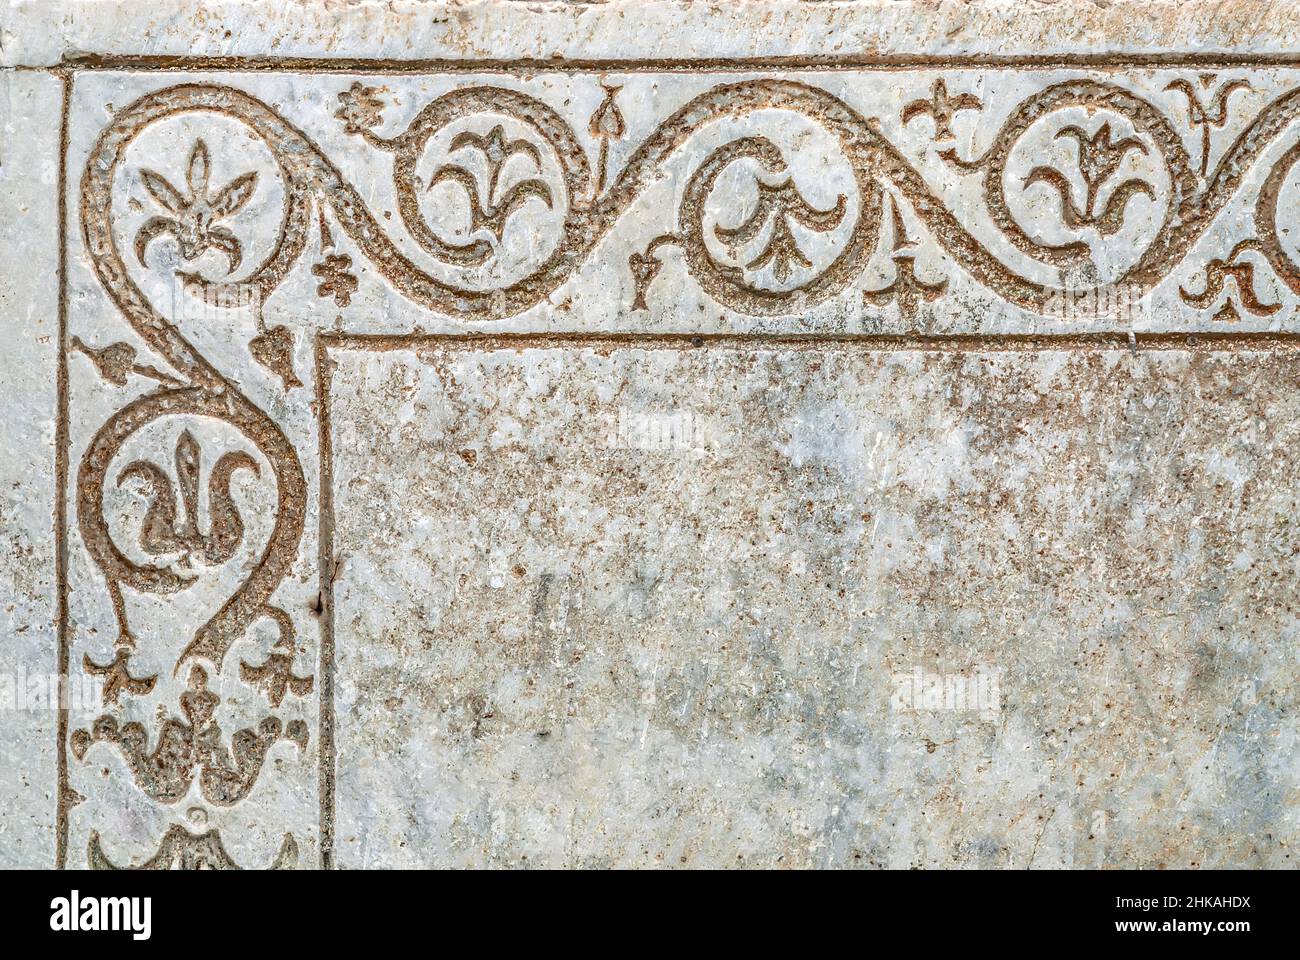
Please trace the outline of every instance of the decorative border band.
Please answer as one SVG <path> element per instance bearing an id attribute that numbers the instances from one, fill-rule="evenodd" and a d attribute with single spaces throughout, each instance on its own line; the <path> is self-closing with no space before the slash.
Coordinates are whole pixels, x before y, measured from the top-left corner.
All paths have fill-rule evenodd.
<path id="1" fill-rule="evenodd" d="M 316 294 L 342 311 L 358 288 L 358 268 L 336 240 L 344 236 L 396 293 L 432 312 L 469 325 L 512 317 L 542 302 L 573 274 L 688 140 L 713 123 L 773 110 L 794 113 L 825 131 L 851 175 L 853 195 L 814 205 L 803 194 L 777 141 L 761 134 L 734 136 L 696 162 L 683 183 L 674 225 L 628 257 L 632 311 L 648 308 L 669 247 L 679 248 L 685 275 L 720 306 L 750 317 L 788 317 L 854 291 L 869 259 L 879 252 L 894 265 L 894 281 L 860 297 L 908 316 L 947 293 L 948 280 L 919 270 L 911 231 L 919 223 L 961 274 L 1017 309 L 1044 315 L 1062 291 L 987 248 L 873 118 L 818 85 L 777 76 L 720 81 L 667 116 L 616 166 L 608 147 L 628 133 L 615 86 L 606 86 L 583 135 L 542 99 L 511 87 L 476 82 L 430 99 L 400 131 L 386 135 L 382 91 L 359 80 L 338 94 L 337 119 L 347 134 L 390 161 L 400 223 L 420 252 L 413 258 L 310 136 L 262 100 L 227 83 L 186 81 L 145 95 L 117 111 L 98 138 L 80 175 L 79 224 L 66 208 L 69 122 L 74 78 L 80 70 L 533 73 L 748 72 L 843 70 L 1073 69 L 1103 71 L 1189 68 L 1164 89 L 1185 100 L 1186 123 L 1112 77 L 1081 76 L 1052 83 L 1021 98 L 979 155 L 961 155 L 951 134 L 955 116 L 984 109 L 980 95 L 936 79 L 926 95 L 903 104 L 899 124 L 929 124 L 935 156 L 956 177 L 980 184 L 989 222 L 1006 248 L 1095 292 L 1096 249 L 1124 232 L 1130 205 L 1143 202 L 1160 211 L 1156 230 L 1114 281 L 1145 297 L 1187 259 L 1254 169 L 1291 136 L 1300 116 L 1300 85 L 1268 100 L 1211 164 L 1210 141 L 1250 77 L 1213 75 L 1212 69 L 1300 67 L 1298 57 L 1135 54 L 1131 63 L 1091 56 L 993 57 L 772 58 L 729 61 L 389 61 L 87 57 L 65 68 L 60 169 L 60 353 L 57 485 L 59 672 L 66 687 L 72 666 L 68 601 L 69 355 L 78 351 L 111 386 L 142 378 L 152 385 L 103 421 L 74 471 L 78 535 L 102 578 L 118 629 L 112 660 L 83 659 L 83 671 L 104 678 L 106 699 L 152 696 L 158 677 L 136 674 L 128 594 L 174 595 L 194 585 L 198 568 L 225 566 L 245 538 L 230 479 L 269 466 L 278 495 L 270 537 L 249 575 L 177 653 L 173 672 L 187 681 L 174 715 L 165 708 L 153 732 L 107 711 L 85 729 L 70 730 L 67 710 L 60 712 L 57 866 L 68 865 L 68 813 L 80 799 L 69 783 L 69 758 L 114 749 L 147 799 L 167 808 L 197 789 L 215 807 L 232 807 L 251 794 L 271 749 L 285 742 L 305 751 L 311 731 L 278 713 L 286 698 L 320 697 L 321 863 L 333 865 L 333 572 L 329 400 L 329 350 L 406 348 L 424 339 L 476 349 L 541 346 L 747 347 L 973 351 L 1068 349 L 1294 349 L 1300 334 L 1290 330 L 961 334 L 405 334 L 317 333 L 315 343 L 319 496 L 320 662 L 313 675 L 294 666 L 294 621 L 274 597 L 300 552 L 310 496 L 297 443 L 146 292 L 136 278 L 158 246 L 171 244 L 187 263 L 215 251 L 229 267 L 224 278 L 182 271 L 185 293 L 217 311 L 265 302 L 315 247 Z M 237 218 L 261 187 L 258 171 L 217 174 L 202 138 L 188 148 L 183 183 L 141 166 L 136 173 L 155 208 L 121 250 L 115 229 L 114 184 L 137 137 L 157 123 L 194 114 L 242 123 L 271 152 L 284 197 L 279 231 L 261 263 L 246 264 Z M 1300 262 L 1279 236 L 1280 196 L 1294 181 L 1300 143 L 1291 143 L 1268 167 L 1252 203 L 1253 229 L 1236 238 L 1229 255 L 1205 260 L 1201 290 L 1179 289 L 1183 303 L 1206 311 L 1221 303 L 1265 319 L 1283 307 L 1255 290 L 1256 267 L 1300 296 Z M 139 459 L 108 475 L 129 439 L 172 417 L 206 418 L 232 427 L 247 445 L 222 451 L 209 475 L 207 525 L 196 523 L 203 452 L 187 430 L 176 442 L 174 470 Z M 78 228 L 99 282 L 132 333 L 126 341 L 88 343 L 69 335 L 67 237 Z M 1047 127 L 1049 141 L 1070 144 L 1075 169 L 1044 160 L 1011 187 L 1051 196 L 1072 239 L 1051 241 L 1024 227 L 1008 197 L 1010 160 L 1027 136 Z M 558 236 L 518 275 L 487 289 L 457 278 L 495 257 L 504 235 L 525 208 L 556 213 Z M 104 501 L 108 482 L 138 482 L 149 500 L 139 546 L 155 559 L 138 563 L 114 540 Z M 265 693 L 264 715 L 227 738 L 215 721 L 214 675 Z M 302 385 L 292 368 L 297 331 L 260 322 L 248 356 L 279 377 L 285 393 Z M 165 836 L 151 864 L 233 863 L 216 832 L 182 832 Z M 706 207 L 725 173 L 747 172 L 756 201 L 738 222 L 710 222 Z M 427 219 L 423 198 L 434 186 L 454 191 L 475 228 L 467 239 L 445 236 Z M 264 663 L 227 665 L 231 646 L 264 619 L 280 638 Z M 453 158 L 421 176 L 430 144 L 445 134 L 451 149 L 481 154 L 483 175 Z M 503 116 L 523 135 L 463 128 L 463 120 Z M 802 243 L 818 233 L 837 242 L 833 254 L 817 263 Z M 534 173 L 508 179 L 505 163 L 520 156 Z M 288 837 L 274 863 L 284 867 L 299 847 Z M 139 345 L 161 358 L 167 370 L 137 361 Z M 112 865 L 93 835 L 90 862 Z"/>

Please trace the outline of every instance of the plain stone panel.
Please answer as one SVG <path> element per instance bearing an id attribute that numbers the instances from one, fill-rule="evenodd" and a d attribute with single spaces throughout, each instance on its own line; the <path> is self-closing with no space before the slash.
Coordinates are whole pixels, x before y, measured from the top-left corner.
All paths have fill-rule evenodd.
<path id="1" fill-rule="evenodd" d="M 1297 358 L 1250 352 L 870 352 L 851 346 L 548 346 L 477 350 L 433 340 L 394 352 L 339 351 L 331 385 L 337 672 L 337 851 L 340 865 L 461 866 L 1285 866 L 1294 829 L 1295 731 L 1287 716 L 1298 617 L 1284 590 L 1296 557 Z M 959 700 L 926 689 L 934 676 L 973 680 Z"/>
<path id="2" fill-rule="evenodd" d="M 3 331 L 4 370 L 0 385 L 0 553 L 0 811 L 0 868 L 53 866 L 55 860 L 57 708 L 57 681 L 55 503 L 57 388 L 60 347 L 58 262 L 59 254 L 58 172 L 63 84 L 50 74 L 2 72 L 0 76 L 0 303 L 0 327 Z"/>

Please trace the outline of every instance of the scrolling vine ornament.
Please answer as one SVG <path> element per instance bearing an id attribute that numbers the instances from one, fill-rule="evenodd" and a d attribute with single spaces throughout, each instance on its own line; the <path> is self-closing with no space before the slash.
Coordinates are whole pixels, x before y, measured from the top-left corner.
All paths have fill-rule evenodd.
<path id="1" fill-rule="evenodd" d="M 586 133 L 596 142 L 597 171 L 570 124 L 545 102 L 515 88 L 471 85 L 429 101 L 400 133 L 385 137 L 383 91 L 357 82 L 338 96 L 344 131 L 389 156 L 400 222 L 429 263 L 417 263 L 386 233 L 359 194 L 310 137 L 256 97 L 225 85 L 192 82 L 149 93 L 119 112 L 96 141 L 82 176 L 80 209 L 84 242 L 100 282 L 137 336 L 168 365 L 169 373 L 139 364 L 132 345 L 81 349 L 116 386 L 142 375 L 156 384 L 108 418 L 91 440 L 77 471 L 77 520 L 87 549 L 106 581 L 124 652 L 134 647 L 122 590 L 165 595 L 184 590 L 197 579 L 188 565 L 164 562 L 170 551 L 215 565 L 229 561 L 244 532 L 228 493 L 231 475 L 268 466 L 278 497 L 272 529 L 248 576 L 178 652 L 173 673 L 192 666 L 181 713 L 162 722 L 158 748 L 149 752 L 143 728 L 104 717 L 73 737 L 77 754 L 103 741 L 120 748 L 142 789 L 161 803 L 177 802 L 195 777 L 211 803 L 234 803 L 250 791 L 270 745 L 283 738 L 305 746 L 306 731 L 272 717 L 235 735 L 232 753 L 221 746 L 200 660 L 221 674 L 230 648 L 261 617 L 278 623 L 282 639 L 264 665 L 240 664 L 244 682 L 263 687 L 274 710 L 286 695 L 307 696 L 312 683 L 292 670 L 292 622 L 271 600 L 298 553 L 308 498 L 303 469 L 294 446 L 276 422 L 192 344 L 131 277 L 114 231 L 113 182 L 137 136 L 159 121 L 191 114 L 213 114 L 240 122 L 270 150 L 283 190 L 281 225 L 265 258 L 236 279 L 245 257 L 236 222 L 261 185 L 251 171 L 215 177 L 210 153 L 201 139 L 190 148 L 183 190 L 148 168 L 140 178 L 159 211 L 134 237 L 134 257 L 145 266 L 151 246 L 174 241 L 187 263 L 214 249 L 228 261 L 224 280 L 184 272 L 186 292 L 216 307 L 267 300 L 307 251 L 313 222 L 320 231 L 319 294 L 346 310 L 357 283 L 351 257 L 335 250 L 328 217 L 395 291 L 429 310 L 470 323 L 512 316 L 543 301 L 566 281 L 689 139 L 719 121 L 775 110 L 797 113 L 833 137 L 851 173 L 854 192 L 826 208 L 807 202 L 776 142 L 759 134 L 731 138 L 701 159 L 682 183 L 674 226 L 628 260 L 638 308 L 644 308 L 662 264 L 656 253 L 665 245 L 681 246 L 685 268 L 704 293 L 731 310 L 762 317 L 797 314 L 844 292 L 860 277 L 881 239 L 885 193 L 892 196 L 891 249 L 898 276 L 892 287 L 864 293 L 868 303 L 896 302 L 910 312 L 945 293 L 947 281 L 916 278 L 898 204 L 904 204 L 957 268 L 1007 302 L 1042 315 L 1061 290 L 1023 275 L 980 242 L 873 120 L 819 86 L 768 77 L 719 85 L 695 97 L 658 125 L 616 170 L 609 169 L 609 141 L 627 134 L 610 85 Z M 1031 236 L 1007 205 L 1008 159 L 1032 127 L 1076 107 L 1091 119 L 1058 129 L 1056 136 L 1074 141 L 1086 195 L 1078 207 L 1066 173 L 1044 163 L 1019 185 L 1058 191 L 1065 227 L 1091 226 L 1102 237 L 1119 229 L 1132 198 L 1144 195 L 1161 217 L 1153 238 L 1115 282 L 1147 293 L 1183 261 L 1257 161 L 1300 114 L 1300 91 L 1287 92 L 1262 109 L 1205 173 L 1207 150 L 1194 166 L 1174 125 L 1154 103 L 1110 80 L 1074 79 L 1049 85 L 1016 105 L 981 156 L 961 161 L 950 146 L 939 154 L 963 177 L 979 181 L 988 219 L 1011 247 L 1040 264 L 1062 268 L 1088 262 L 1092 245 L 1082 238 L 1053 243 Z M 129 558 L 109 531 L 103 496 L 110 466 L 130 437 L 162 418 L 211 418 L 235 428 L 257 452 L 230 451 L 217 460 L 209 484 L 216 515 L 204 534 L 194 521 L 198 451 L 192 438 L 178 446 L 176 467 L 184 514 L 178 513 L 172 483 L 155 464 L 133 462 L 117 478 L 147 485 L 153 498 L 141 537 L 149 562 Z M 446 271 L 485 264 L 527 208 L 563 211 L 558 231 L 524 275 L 487 289 L 449 279 Z M 1300 295 L 1300 269 L 1278 240 L 1278 197 L 1300 155 L 1298 143 L 1273 164 L 1257 197 L 1250 248 L 1263 255 L 1281 282 Z M 753 180 L 757 205 L 739 224 L 706 230 L 706 203 L 737 164 Z M 902 119 L 931 116 L 936 140 L 949 143 L 954 113 L 983 109 L 981 101 L 936 82 L 927 97 L 908 104 Z M 471 234 L 465 243 L 442 237 L 421 208 L 439 184 L 458 188 L 437 194 L 468 205 Z M 293 332 L 282 326 L 261 331 L 249 349 L 293 388 Z M 457 156 L 481 155 L 482 178 L 464 162 L 442 164 L 425 181 L 417 174 L 432 139 L 445 131 Z M 1163 197 L 1145 179 L 1116 176 L 1131 153 L 1163 165 Z M 804 252 L 797 231 L 835 234 L 836 250 L 820 268 Z M 119 693 L 147 693 L 122 658 L 94 669 L 117 671 Z M 451 129 L 467 119 L 506 118 L 518 137 L 496 121 L 486 134 Z M 1240 285 L 1251 277 L 1216 262 L 1208 267 L 1207 292 L 1229 272 Z M 559 173 L 551 182 L 542 173 L 545 156 Z M 758 270 L 768 271 L 780 288 L 760 283 Z M 1202 134 L 1221 118 L 1205 112 Z"/>

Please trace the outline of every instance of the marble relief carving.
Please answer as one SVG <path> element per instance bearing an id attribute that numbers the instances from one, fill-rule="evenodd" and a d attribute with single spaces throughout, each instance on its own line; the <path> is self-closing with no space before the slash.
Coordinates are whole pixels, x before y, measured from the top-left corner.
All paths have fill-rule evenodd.
<path id="1" fill-rule="evenodd" d="M 1300 70 L 1238 62 L 1216 68 L 1136 59 L 1120 66 L 993 67 L 937 57 L 904 71 L 692 68 L 686 61 L 632 71 L 555 68 L 425 76 L 401 70 L 355 75 L 147 70 L 124 74 L 109 103 L 111 70 L 69 75 L 74 124 L 67 159 L 69 250 L 85 272 L 69 305 L 72 447 L 68 487 L 74 606 L 94 631 L 64 638 L 71 670 L 102 679 L 105 712 L 67 730 L 59 824 L 67 866 L 205 867 L 331 865 L 334 843 L 333 563 L 317 520 L 330 476 L 326 394 L 330 337 L 392 348 L 406 338 L 484 336 L 494 346 L 576 329 L 599 345 L 682 335 L 706 345 L 734 328 L 779 345 L 806 335 L 942 344 L 980 337 L 995 348 L 1024 344 L 1272 342 L 1300 302 L 1295 198 L 1300 197 Z M 237 818 L 209 824 L 222 810 L 254 805 L 281 789 L 309 797 L 279 850 L 235 851 Z M 102 834 L 93 813 L 127 801 L 160 829 L 149 844 Z M 598 311 L 589 330 L 566 303 L 574 297 Z M 1062 297 L 1088 311 L 1060 313 Z M 223 701 L 240 719 L 219 721 Z"/>

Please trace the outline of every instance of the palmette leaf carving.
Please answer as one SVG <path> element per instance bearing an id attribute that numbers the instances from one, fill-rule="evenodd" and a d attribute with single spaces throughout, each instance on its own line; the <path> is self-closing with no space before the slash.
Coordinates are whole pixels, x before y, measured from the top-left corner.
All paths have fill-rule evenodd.
<path id="1" fill-rule="evenodd" d="M 536 145 L 525 139 L 507 139 L 501 126 L 496 124 L 486 136 L 463 130 L 451 142 L 452 151 L 470 149 L 479 152 L 485 160 L 487 169 L 486 181 L 480 190 L 480 182 L 465 166 L 449 164 L 439 167 L 432 176 L 427 189 L 431 190 L 442 183 L 455 183 L 463 189 L 470 202 L 471 231 L 487 230 L 499 244 L 504 236 L 507 221 L 531 200 L 538 200 L 548 207 L 552 207 L 553 199 L 549 186 L 542 179 L 532 178 L 520 180 L 505 188 L 501 187 L 501 177 L 508 161 L 515 156 L 527 157 L 537 169 L 541 167 L 541 154 Z"/>
<path id="2" fill-rule="evenodd" d="M 769 239 L 761 251 L 745 265 L 749 270 L 757 270 L 770 266 L 773 275 L 779 284 L 785 282 L 796 268 L 808 268 L 812 266 L 791 230 L 791 222 L 809 231 L 828 232 L 835 229 L 843 221 L 847 207 L 847 198 L 841 194 L 830 210 L 817 210 L 806 201 L 790 177 L 772 186 L 758 180 L 758 201 L 752 214 L 734 229 L 715 226 L 714 233 L 727 247 L 733 259 L 741 259 L 743 250 L 756 240 L 765 229 L 770 227 Z"/>
<path id="3" fill-rule="evenodd" d="M 1230 79 L 1221 85 L 1208 104 L 1203 100 L 1201 92 L 1189 79 L 1180 77 L 1168 83 L 1164 90 L 1180 92 L 1186 100 L 1190 123 L 1201 132 L 1201 155 L 1200 172 L 1203 178 L 1208 174 L 1212 129 L 1222 127 L 1227 123 L 1232 93 L 1243 91 L 1248 91 L 1252 89 L 1248 81 L 1240 78 Z M 1202 90 L 1214 80 L 1213 75 L 1202 74 L 1199 79 Z"/>
<path id="4" fill-rule="evenodd" d="M 1266 302 L 1260 299 L 1256 291 L 1254 264 L 1242 258 L 1242 254 L 1251 249 L 1256 249 L 1258 245 L 1250 241 L 1243 241 L 1235 246 L 1227 257 L 1211 259 L 1205 266 L 1205 289 L 1199 294 L 1192 293 L 1184 287 L 1179 288 L 1180 299 L 1199 309 L 1208 309 L 1216 302 L 1231 280 L 1235 286 L 1241 307 L 1254 317 L 1271 317 L 1283 308 L 1281 302 Z M 1215 315 L 1215 319 L 1227 322 L 1235 322 L 1240 319 L 1240 315 L 1230 296 Z"/>
<path id="5" fill-rule="evenodd" d="M 240 211 L 251 199 L 256 188 L 257 173 L 249 172 L 237 177 L 214 194 L 210 193 L 211 158 L 206 145 L 202 139 L 195 141 L 187 167 L 187 192 L 183 193 L 157 172 L 148 169 L 140 170 L 141 181 L 150 197 L 171 216 L 157 216 L 146 222 L 136 234 L 134 248 L 137 260 L 143 265 L 148 246 L 159 237 L 170 235 L 176 242 L 185 261 L 194 261 L 213 248 L 227 256 L 227 273 L 235 272 L 242 260 L 243 245 L 230 230 L 218 224 Z"/>
<path id="6" fill-rule="evenodd" d="M 1087 190 L 1083 207 L 1076 206 L 1070 181 L 1062 172 L 1053 167 L 1039 166 L 1030 171 L 1023 183 L 1026 189 L 1040 182 L 1053 187 L 1060 197 L 1063 220 L 1068 227 L 1076 230 L 1084 226 L 1093 226 L 1104 236 L 1114 235 L 1122 228 L 1125 209 L 1133 197 L 1141 195 L 1155 201 L 1155 192 L 1150 184 L 1140 178 L 1127 178 L 1113 187 L 1104 204 L 1100 204 L 1101 190 L 1116 173 L 1130 151 L 1147 154 L 1147 146 L 1135 137 L 1124 137 L 1114 141 L 1109 123 L 1103 123 L 1092 136 L 1076 124 L 1064 127 L 1055 134 L 1057 139 L 1072 139 L 1078 147 L 1078 169 Z"/>
<path id="7" fill-rule="evenodd" d="M 169 717 L 160 723 L 156 746 L 150 752 L 146 729 L 138 722 L 119 723 L 113 716 L 105 714 L 95 720 L 90 730 L 76 730 L 70 738 L 74 755 L 82 760 L 93 745 L 104 742 L 117 748 L 139 788 L 154 802 L 172 805 L 184 799 L 197 779 L 203 798 L 216 806 L 229 806 L 245 798 L 252 789 L 272 745 L 286 739 L 305 751 L 308 734 L 303 720 L 291 721 L 286 727 L 278 717 L 266 716 L 253 728 L 240 729 L 232 736 L 229 747 L 225 746 L 220 726 L 214 720 L 220 697 L 208 689 L 208 674 L 201 667 L 192 667 L 187 690 L 179 696 L 183 718 Z"/>

